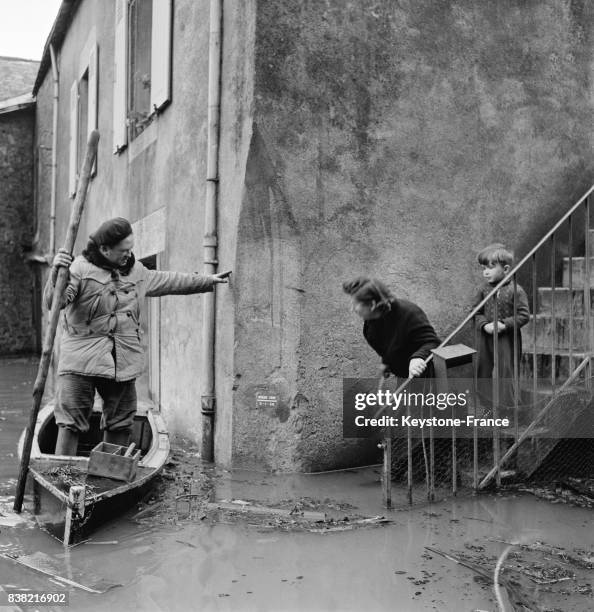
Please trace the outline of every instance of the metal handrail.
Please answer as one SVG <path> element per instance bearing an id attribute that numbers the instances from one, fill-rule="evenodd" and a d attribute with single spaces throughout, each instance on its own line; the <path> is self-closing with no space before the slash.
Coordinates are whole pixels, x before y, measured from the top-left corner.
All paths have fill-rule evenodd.
<path id="1" fill-rule="evenodd" d="M 561 226 L 586 199 L 594 190 L 594 184 L 567 213 L 553 227 L 504 277 L 489 293 L 479 304 L 475 306 L 460 324 L 447 337 L 441 344 L 440 348 L 446 345 L 456 334 L 460 332 L 463 328 L 499 290 L 503 286 L 509 282 L 512 278 L 523 266 L 546 242 Z"/>
<path id="2" fill-rule="evenodd" d="M 484 477 L 478 486 L 479 490 L 484 488 L 500 470 L 500 466 L 508 459 L 509 459 L 522 442 L 527 439 L 549 409 L 555 399 L 553 396 L 540 411 L 530 424 L 513 444 L 500 459 L 496 466 Z M 589 365 L 589 359 L 587 356 L 575 369 L 562 386 L 560 387 L 559 392 L 564 391 L 579 375 Z"/>
<path id="3" fill-rule="evenodd" d="M 484 299 L 477 304 L 463 320 L 441 343 L 437 348 L 441 348 L 447 345 L 453 338 L 458 333 L 463 329 L 465 325 L 473 319 L 476 315 L 499 290 L 503 286 L 508 283 L 523 266 L 546 242 L 576 210 L 594 191 L 594 184 L 570 209 L 553 227 L 503 278 L 487 295 Z M 404 389 L 412 378 L 409 378 L 397 389 L 396 393 Z M 425 363 L 429 363 L 434 355 L 431 355 L 425 359 Z"/>
<path id="4" fill-rule="evenodd" d="M 587 199 L 594 191 L 594 184 L 586 192 L 555 224 L 537 243 L 492 289 L 479 303 L 475 305 L 462 321 L 447 336 L 439 345 L 437 348 L 445 347 L 480 311 L 497 293 L 501 288 L 515 278 L 518 272 L 530 259 L 534 259 L 536 254 L 547 241 L 553 237 L 557 231 L 569 218 L 570 221 L 572 216 L 580 206 L 586 202 L 586 208 L 588 213 Z M 387 500 L 391 499 L 388 489 L 390 486 L 390 478 L 386 477 L 384 480 L 384 498 Z M 413 377 L 409 377 L 399 386 L 395 392 L 397 394 L 404 390 L 410 383 Z M 498 466 L 494 468 L 493 472 L 498 474 L 500 466 L 510 453 L 508 452 L 497 462 Z M 581 372 L 584 366 L 583 362 L 573 372 L 570 376 L 571 379 Z M 424 360 L 427 365 L 432 359 L 434 354 L 431 354 Z M 585 256 L 588 264 L 590 255 L 589 250 L 587 249 Z M 519 444 L 519 440 L 515 440 L 514 449 Z M 409 501 L 412 501 L 411 491 L 409 490 Z M 590 241 L 586 237 L 586 247 Z M 484 486 L 486 479 L 480 484 Z M 385 445 L 389 440 L 384 440 Z M 570 276 L 571 274 L 571 262 L 570 264 Z M 585 266 L 589 271 L 589 265 Z M 570 313 L 572 313 L 572 307 L 570 307 Z M 588 310 L 589 312 L 589 298 L 588 301 Z M 410 490 L 411 484 L 409 481 L 409 488 Z M 526 435 L 525 431 L 522 440 Z M 534 291 L 536 295 L 536 285 Z M 554 256 L 552 260 L 554 263 Z M 589 226 L 589 220 L 587 224 Z"/>

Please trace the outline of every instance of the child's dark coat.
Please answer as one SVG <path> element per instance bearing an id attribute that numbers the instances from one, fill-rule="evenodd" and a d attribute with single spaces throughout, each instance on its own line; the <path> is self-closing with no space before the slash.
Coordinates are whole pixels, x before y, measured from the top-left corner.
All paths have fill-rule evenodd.
<path id="1" fill-rule="evenodd" d="M 506 325 L 506 329 L 498 334 L 499 378 L 501 382 L 499 386 L 499 406 L 510 408 L 514 406 L 513 376 L 514 372 L 514 284 L 510 282 L 501 287 L 497 293 L 498 320 Z M 493 335 L 487 334 L 484 330 L 485 325 L 494 321 L 494 305 L 492 297 L 475 316 L 475 322 L 478 332 L 478 367 L 479 389 L 484 403 L 490 408 L 492 392 L 492 381 L 494 365 Z M 527 296 L 521 285 L 516 285 L 516 325 L 515 329 L 518 369 L 520 363 L 522 348 L 521 328 L 529 321 L 530 316 Z M 474 304 L 478 304 L 492 291 L 493 287 L 486 283 L 478 289 Z"/>

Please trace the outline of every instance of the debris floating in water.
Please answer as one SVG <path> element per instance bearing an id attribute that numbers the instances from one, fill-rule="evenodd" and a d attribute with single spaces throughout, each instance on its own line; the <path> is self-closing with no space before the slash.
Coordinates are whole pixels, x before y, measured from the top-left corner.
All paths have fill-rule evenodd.
<path id="1" fill-rule="evenodd" d="M 0 553 L 0 557 L 19 564 L 57 580 L 67 585 L 92 593 L 101 594 L 111 589 L 122 585 L 119 583 L 112 582 L 89 574 L 86 578 L 90 583 L 84 584 L 75 580 L 62 576 L 61 573 L 67 573 L 68 567 L 59 567 L 60 564 L 58 560 L 45 553 L 39 551 L 30 555 L 17 555 Z"/>

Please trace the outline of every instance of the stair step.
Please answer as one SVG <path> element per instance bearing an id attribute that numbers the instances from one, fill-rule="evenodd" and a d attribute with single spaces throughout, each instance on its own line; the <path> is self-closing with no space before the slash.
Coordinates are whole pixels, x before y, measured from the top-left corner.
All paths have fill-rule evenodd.
<path id="1" fill-rule="evenodd" d="M 562 382 L 556 384 L 554 390 L 549 379 L 539 379 L 537 383 L 536 398 L 534 395 L 534 391 L 531 379 L 521 379 L 519 382 L 519 393 L 517 411 L 517 418 L 520 429 L 520 433 L 533 421 L 547 403 L 555 396 L 555 401 L 559 403 L 570 403 L 581 397 L 586 391 L 584 385 L 575 384 L 567 387 L 561 391 Z M 510 406 L 506 408 L 499 407 L 497 414 L 499 418 L 508 418 L 510 422 L 510 426 L 513 431 L 516 415 L 514 406 Z M 543 426 L 547 423 L 542 423 Z"/>
<path id="2" fill-rule="evenodd" d="M 572 320 L 567 316 L 557 316 L 553 317 L 549 314 L 539 314 L 530 318 L 531 319 L 523 329 L 523 344 L 526 350 L 532 351 L 535 346 L 538 353 L 551 353 L 553 345 L 555 350 L 568 352 L 570 347 L 570 328 L 573 332 L 572 343 L 574 351 L 586 351 L 590 346 L 594 346 L 594 318 L 590 317 L 588 330 L 588 319 L 582 316 L 574 316 Z M 590 342 L 588 342 L 588 331 L 589 331 Z"/>
<path id="3" fill-rule="evenodd" d="M 546 380 L 539 379 L 537 382 L 536 398 L 534 398 L 534 390 L 532 384 L 532 380 L 522 380 L 520 383 L 520 403 L 519 410 L 520 422 L 524 422 L 526 418 L 530 418 L 535 417 L 537 412 L 555 395 L 584 392 L 584 386 L 569 386 L 561 391 L 562 381 L 553 388 L 550 379 Z"/>
<path id="4" fill-rule="evenodd" d="M 546 380 L 537 380 L 537 391 L 538 397 L 548 401 L 553 394 L 564 393 L 574 393 L 583 392 L 585 389 L 584 385 L 576 383 L 569 385 L 561 391 L 560 390 L 562 383 L 558 384 L 553 388 L 550 379 Z M 533 395 L 533 381 L 530 379 L 524 379 L 520 381 L 520 390 L 522 394 Z"/>
<path id="5" fill-rule="evenodd" d="M 552 299 L 554 294 L 554 308 L 556 316 L 569 316 L 571 308 L 575 316 L 584 316 L 584 292 L 583 288 L 572 288 L 571 293 L 568 287 L 538 287 L 538 314 L 552 314 Z M 591 312 L 594 313 L 594 288 L 590 288 L 591 304 Z"/>
<path id="6" fill-rule="evenodd" d="M 582 351 L 573 351 L 572 353 L 574 360 L 576 359 L 583 360 L 589 353 Z M 559 351 L 555 351 L 555 357 L 569 358 L 570 354 L 568 350 L 561 350 Z M 541 353 L 537 350 L 537 354 L 542 354 L 544 355 L 551 354 L 544 351 Z M 524 353 L 529 353 L 532 351 L 524 350 Z"/>
<path id="7" fill-rule="evenodd" d="M 529 435 L 529 438 L 555 438 L 554 432 L 548 427 L 540 427 L 536 426 Z M 499 432 L 502 437 L 509 438 L 515 438 L 515 428 L 512 426 L 505 428 L 500 428 Z M 518 436 L 521 436 L 527 430 L 528 425 L 522 425 L 518 427 Z"/>
<path id="8" fill-rule="evenodd" d="M 585 384 L 573 384 L 560 391 L 563 382 L 560 382 L 553 388 L 550 380 L 541 380 L 537 381 L 537 386 L 536 397 L 534 397 L 534 391 L 530 380 L 525 380 L 520 383 L 520 399 L 518 409 L 518 421 L 521 427 L 528 424 L 533 421 L 545 405 L 550 402 L 554 396 L 557 403 L 571 403 L 582 397 L 586 393 Z M 541 424 L 544 426 L 547 420 L 545 416 L 545 421 Z M 514 418 L 512 410 L 512 419 Z"/>
<path id="9" fill-rule="evenodd" d="M 556 380 L 560 385 L 566 380 L 579 364 L 587 355 L 585 352 L 573 352 L 572 357 L 573 362 L 570 367 L 569 358 L 569 352 L 566 350 L 555 351 L 555 374 Z M 537 377 L 543 381 L 550 380 L 552 371 L 552 356 L 550 347 L 539 350 L 537 346 L 536 352 L 537 362 Z M 520 366 L 520 373 L 523 378 L 529 379 L 533 379 L 533 362 L 532 347 L 528 348 L 524 345 L 524 354 Z"/>
<path id="10" fill-rule="evenodd" d="M 586 257 L 572 257 L 572 288 L 584 287 Z M 569 257 L 563 257 L 563 264 L 562 287 L 569 287 Z M 590 280 L 588 284 L 590 287 L 594 286 L 594 257 L 590 256 Z"/>

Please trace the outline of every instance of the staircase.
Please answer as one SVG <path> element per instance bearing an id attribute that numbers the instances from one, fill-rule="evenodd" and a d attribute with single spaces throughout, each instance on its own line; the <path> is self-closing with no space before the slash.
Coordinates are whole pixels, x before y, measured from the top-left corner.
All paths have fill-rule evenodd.
<path id="1" fill-rule="evenodd" d="M 594 189 L 592 187 L 505 278 L 514 280 L 520 273 L 524 279 L 528 271 L 532 286 L 526 288 L 532 299 L 531 320 L 522 330 L 523 352 L 517 381 L 520 392 L 513 431 L 501 431 L 501 437 L 513 440 L 510 447 L 481 481 L 478 488 L 485 488 L 493 478 L 498 478 L 502 467 L 513 459 L 516 472 L 523 477 L 529 477 L 545 465 L 546 460 L 563 440 L 586 437 L 590 434 L 583 429 L 594 411 L 592 401 L 592 355 L 594 347 L 594 291 L 594 230 L 590 229 L 590 213 L 589 198 Z M 551 472 L 562 466 L 550 466 Z M 567 457 L 567 468 L 573 457 Z M 543 276 L 549 280 L 542 283 Z"/>
<path id="2" fill-rule="evenodd" d="M 529 435 L 518 448 L 515 467 L 522 476 L 529 477 L 533 475 L 563 439 L 581 437 L 586 432 L 576 429 L 580 423 L 583 428 L 583 419 L 590 406 L 591 396 L 591 377 L 589 357 L 594 346 L 594 311 L 593 304 L 594 292 L 591 288 L 594 283 L 594 257 L 587 263 L 585 256 L 569 256 L 562 257 L 562 269 L 550 272 L 553 280 L 561 274 L 561 286 L 539 286 L 533 299 L 534 311 L 530 321 L 523 330 L 522 389 L 521 402 L 520 425 L 531 424 L 542 409 L 548 405 L 547 410 Z M 583 244 L 588 244 L 592 256 L 594 246 L 594 230 L 589 230 Z M 575 373 L 580 364 L 585 364 L 580 372 Z M 565 384 L 562 392 L 555 391 Z"/>
<path id="3" fill-rule="evenodd" d="M 591 474 L 594 470 L 594 415 L 592 358 L 594 353 L 594 232 L 591 228 L 590 198 L 594 192 L 593 185 L 512 269 L 443 341 L 439 348 L 467 341 L 475 333 L 474 317 L 492 299 L 493 311 L 497 314 L 496 295 L 500 288 L 509 283 L 522 285 L 531 301 L 531 319 L 522 331 L 522 357 L 520 363 L 515 363 L 513 385 L 516 390 L 511 428 L 492 430 L 492 454 L 489 465 L 484 466 L 485 444 L 479 443 L 476 432 L 471 442 L 473 486 L 482 490 L 493 482 L 500 484 L 503 471 L 528 478 L 537 472 L 539 477 L 552 467 L 556 470 L 562 462 L 568 468 L 572 459 L 582 459 L 581 472 Z M 449 455 L 452 493 L 456 492 L 459 468 L 457 452 L 468 448 L 469 439 L 459 440 L 452 429 Z M 391 508 L 390 451 L 393 447 L 389 438 L 381 445 L 384 449 L 384 465 L 382 483 L 385 504 Z M 413 445 L 409 435 L 407 448 L 394 448 L 395 456 L 403 462 L 407 450 L 409 503 L 412 503 L 413 475 Z M 434 455 L 431 439 L 429 453 L 424 452 L 428 497 L 432 495 L 436 464 L 443 460 Z M 503 416 L 495 403 L 492 417 Z M 410 379 L 400 386 L 396 393 L 402 392 L 410 383 Z"/>

